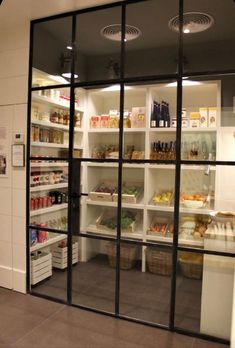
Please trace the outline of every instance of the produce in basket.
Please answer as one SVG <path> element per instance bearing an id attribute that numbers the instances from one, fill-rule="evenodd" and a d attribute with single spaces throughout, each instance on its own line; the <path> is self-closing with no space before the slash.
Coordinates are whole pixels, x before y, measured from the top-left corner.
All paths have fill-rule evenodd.
<path id="1" fill-rule="evenodd" d="M 131 186 L 127 187 L 125 185 L 122 189 L 122 194 L 132 195 L 137 196 L 139 194 L 140 190 L 140 188 L 136 186 L 132 185 L 134 186 Z"/>
<path id="2" fill-rule="evenodd" d="M 129 211 L 123 211 L 121 217 L 121 229 L 124 230 L 128 229 L 135 220 L 135 214 Z M 113 216 L 114 217 L 109 217 L 105 216 L 106 214 L 105 215 L 104 213 L 104 217 L 102 217 L 99 223 L 99 224 L 104 226 L 108 228 L 113 230 L 117 228 L 117 217 Z"/>
<path id="3" fill-rule="evenodd" d="M 104 184 L 102 184 L 94 191 L 97 192 L 104 193 L 108 193 L 113 194 L 116 190 L 116 188 L 114 187 L 108 186 Z"/>
<path id="4" fill-rule="evenodd" d="M 155 222 L 157 223 L 151 223 L 150 227 L 149 228 L 149 233 L 152 234 L 164 234 L 166 233 L 167 225 L 166 223 L 161 223 Z"/>
<path id="5" fill-rule="evenodd" d="M 163 204 L 161 203 L 166 204 L 170 204 L 172 197 L 172 192 L 168 191 L 164 192 L 160 193 L 162 194 L 156 194 L 153 196 L 153 200 L 154 204 L 160 204 L 158 203 Z"/>

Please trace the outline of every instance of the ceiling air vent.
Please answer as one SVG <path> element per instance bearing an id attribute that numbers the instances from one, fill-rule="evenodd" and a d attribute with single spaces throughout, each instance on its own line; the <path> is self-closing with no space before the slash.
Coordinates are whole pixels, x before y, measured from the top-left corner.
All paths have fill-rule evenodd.
<path id="1" fill-rule="evenodd" d="M 199 12 L 185 12 L 183 16 L 183 32 L 186 33 L 198 33 L 206 30 L 210 28 L 214 23 L 214 18 L 208 14 Z M 170 29 L 176 32 L 180 31 L 179 30 L 179 16 L 176 16 L 170 20 L 168 25 Z"/>
<path id="2" fill-rule="evenodd" d="M 121 24 L 114 24 L 105 27 L 100 31 L 101 35 L 107 39 L 115 41 L 121 41 Z M 130 25 L 126 25 L 125 28 L 125 41 L 129 41 L 133 40 L 137 38 L 141 35 L 141 31 L 136 27 Z"/>

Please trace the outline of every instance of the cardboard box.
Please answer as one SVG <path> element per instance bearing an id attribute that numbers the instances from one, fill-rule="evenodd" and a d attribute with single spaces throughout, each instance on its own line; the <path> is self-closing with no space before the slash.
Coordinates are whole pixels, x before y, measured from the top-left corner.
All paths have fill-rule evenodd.
<path id="1" fill-rule="evenodd" d="M 199 108 L 200 116 L 200 127 L 203 128 L 207 128 L 208 126 L 208 109 L 206 108 Z"/>
<path id="2" fill-rule="evenodd" d="M 134 107 L 132 108 L 131 117 L 131 128 L 144 128 L 145 126 L 145 120 L 146 108 L 144 107 Z"/>
<path id="3" fill-rule="evenodd" d="M 190 127 L 193 128 L 199 128 L 200 126 L 200 113 L 198 112 L 190 112 Z"/>

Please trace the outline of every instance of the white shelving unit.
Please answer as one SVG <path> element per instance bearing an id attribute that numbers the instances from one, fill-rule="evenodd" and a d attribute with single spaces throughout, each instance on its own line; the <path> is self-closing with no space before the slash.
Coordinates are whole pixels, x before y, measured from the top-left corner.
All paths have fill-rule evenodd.
<path id="1" fill-rule="evenodd" d="M 174 191 L 175 165 L 155 164 L 124 163 L 123 168 L 123 183 L 140 182 L 143 187 L 143 196 L 140 202 L 133 204 L 122 203 L 122 208 L 137 212 L 142 222 L 137 231 L 125 235 L 125 238 L 131 238 L 146 241 L 157 241 L 169 243 L 169 237 L 160 238 L 147 235 L 148 228 L 154 216 L 163 217 L 173 222 L 174 205 L 167 206 L 150 204 L 154 193 L 166 190 Z M 175 141 L 176 137 L 176 128 L 150 128 L 151 105 L 153 100 L 165 100 L 169 102 L 171 117 L 175 117 L 177 96 L 175 88 L 169 88 L 164 84 L 155 85 L 137 86 L 125 91 L 125 103 L 124 108 L 130 111 L 132 107 L 146 107 L 145 128 L 124 128 L 124 149 L 130 145 L 134 145 L 136 151 L 144 151 L 146 159 L 150 158 L 151 144 L 158 141 L 164 142 Z M 113 144 L 119 145 L 119 128 L 90 128 L 90 117 L 94 115 L 108 114 L 110 110 L 119 109 L 120 96 L 119 91 L 108 92 L 100 89 L 85 90 L 82 96 L 83 104 L 80 108 L 83 113 L 82 127 L 74 131 L 82 135 L 82 142 L 80 147 L 74 147 L 83 151 L 83 157 L 90 158 L 93 150 L 98 146 Z M 184 88 L 184 107 L 190 111 L 198 111 L 199 107 L 209 107 L 214 106 L 220 108 L 220 83 L 207 81 L 201 85 Z M 110 162 L 84 162 L 82 168 L 82 192 L 89 193 L 102 181 L 111 180 L 117 183 L 118 173 L 118 164 Z M 95 225 L 95 221 L 101 212 L 107 209 L 117 210 L 117 202 L 108 202 L 96 201 L 83 197 L 81 207 L 81 231 L 91 234 L 104 235 L 104 233 L 99 232 Z M 218 128 L 182 128 L 182 141 L 202 136 L 211 144 L 212 140 L 217 141 L 219 122 L 219 113 L 218 116 Z M 182 165 L 182 172 L 183 182 L 192 181 L 195 188 L 198 184 L 202 188 L 206 166 L 200 165 L 196 166 L 188 165 Z M 180 206 L 180 213 L 184 215 L 209 215 L 214 209 L 187 209 Z M 47 168 L 66 167 L 68 163 L 45 163 L 32 163 L 32 168 Z M 45 97 L 33 96 L 33 102 L 47 104 L 50 106 L 67 108 Z M 30 143 L 34 147 L 49 148 L 54 144 L 53 148 L 64 148 L 63 144 L 39 143 Z M 215 167 L 211 166 L 210 171 L 211 189 L 215 190 Z M 86 246 L 89 240 L 81 246 L 81 260 L 87 260 Z M 201 241 L 181 240 L 183 244 L 188 245 L 203 246 Z M 51 126 L 68 132 L 68 126 L 63 126 L 51 124 Z M 31 214 L 44 214 L 45 210 L 32 212 Z M 143 266 L 141 270 L 145 270 L 145 253 L 143 253 Z M 46 126 L 45 122 L 31 121 L 36 124 Z M 47 189 L 54 189 L 53 187 Z"/>
<path id="2" fill-rule="evenodd" d="M 33 120 L 30 122 L 34 125 L 37 125 L 48 128 L 58 129 L 69 132 L 69 126 L 64 125 L 55 123 L 49 122 L 38 120 Z M 76 133 L 83 132 L 81 128 L 74 127 L 74 132 Z"/>
<path id="3" fill-rule="evenodd" d="M 69 103 L 66 105 L 63 103 L 57 100 L 44 96 L 39 95 L 34 93 L 32 96 L 33 103 L 34 102 L 35 102 L 39 104 L 45 104 L 51 106 L 51 107 L 60 108 L 67 110 L 70 108 Z M 83 110 L 76 106 L 75 107 L 75 111 L 85 112 Z"/>

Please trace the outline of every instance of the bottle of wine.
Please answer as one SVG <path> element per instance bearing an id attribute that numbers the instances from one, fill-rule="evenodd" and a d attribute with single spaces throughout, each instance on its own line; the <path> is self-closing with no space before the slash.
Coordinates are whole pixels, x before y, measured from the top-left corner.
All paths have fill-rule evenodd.
<path id="1" fill-rule="evenodd" d="M 170 127 L 170 118 L 169 105 L 168 103 L 164 103 L 166 104 L 166 110 L 165 117 L 164 126 L 166 127 Z"/>
<path id="2" fill-rule="evenodd" d="M 150 127 L 152 128 L 156 128 L 157 126 L 157 119 L 156 121 L 157 113 L 157 104 L 154 100 L 152 107 L 151 117 L 150 122 Z"/>
<path id="3" fill-rule="evenodd" d="M 165 123 L 165 102 L 163 101 L 162 100 L 161 107 L 161 109 L 159 104 L 159 108 L 160 112 L 158 126 L 160 127 L 164 127 Z"/>

